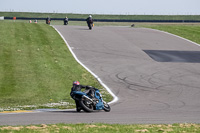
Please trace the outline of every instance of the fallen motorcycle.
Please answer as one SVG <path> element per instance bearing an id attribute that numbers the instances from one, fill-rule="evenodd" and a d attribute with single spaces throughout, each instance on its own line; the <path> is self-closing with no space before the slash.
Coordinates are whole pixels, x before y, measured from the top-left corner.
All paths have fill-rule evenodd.
<path id="1" fill-rule="evenodd" d="M 103 110 L 107 112 L 110 112 L 111 108 L 110 108 L 109 104 L 108 104 L 104 101 L 103 100 L 99 90 L 95 88 L 92 88 L 96 91 L 94 91 L 94 95 L 93 97 L 91 93 L 90 92 L 91 86 L 87 86 L 85 90 L 83 91 L 72 91 L 70 95 L 71 95 L 71 97 L 75 100 L 76 104 L 76 108 L 77 112 L 81 112 L 79 111 L 84 110 L 86 112 L 93 112 L 95 110 Z"/>

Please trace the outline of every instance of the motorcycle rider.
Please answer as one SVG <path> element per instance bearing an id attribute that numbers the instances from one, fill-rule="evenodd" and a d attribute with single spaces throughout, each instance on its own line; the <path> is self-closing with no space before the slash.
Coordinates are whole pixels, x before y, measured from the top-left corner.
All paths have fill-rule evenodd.
<path id="1" fill-rule="evenodd" d="M 50 24 L 51 19 L 50 19 L 49 15 L 46 19 L 46 24 Z"/>
<path id="2" fill-rule="evenodd" d="M 64 20 L 64 25 L 67 25 L 68 24 L 68 20 L 67 15 Z"/>
<path id="3" fill-rule="evenodd" d="M 93 98 L 94 96 L 95 88 L 91 86 L 87 86 L 81 85 L 80 84 L 78 81 L 74 81 L 73 84 L 73 88 L 72 86 L 70 95 L 72 96 L 72 92 L 75 91 L 81 91 L 81 89 L 86 88 L 88 94 L 90 94 Z"/>
<path id="4" fill-rule="evenodd" d="M 73 99 L 72 94 L 73 96 L 73 91 L 81 91 L 82 88 L 86 88 L 87 91 L 88 89 L 88 92 L 87 93 L 91 95 L 93 98 L 94 96 L 94 91 L 95 93 L 94 87 L 81 85 L 80 84 L 78 81 L 74 81 L 72 85 L 74 86 L 71 88 L 71 92 L 70 95 Z M 79 104 L 79 101 L 75 100 L 77 112 L 80 112 L 81 108 Z"/>
<path id="5" fill-rule="evenodd" d="M 74 91 L 81 91 L 82 88 L 85 88 L 85 86 L 81 85 L 80 84 L 78 81 L 74 81 L 72 85 L 74 86 L 71 88 L 71 92 Z"/>
<path id="6" fill-rule="evenodd" d="M 93 27 L 93 20 L 91 15 L 89 15 L 89 16 L 86 20 L 86 21 L 88 25 L 89 28 L 91 23 Z"/>

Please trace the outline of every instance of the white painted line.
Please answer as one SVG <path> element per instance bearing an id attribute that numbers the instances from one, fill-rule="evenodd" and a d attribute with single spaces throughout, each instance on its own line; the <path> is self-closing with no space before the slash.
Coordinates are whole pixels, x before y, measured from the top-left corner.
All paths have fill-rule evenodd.
<path id="1" fill-rule="evenodd" d="M 188 39 L 182 37 L 168 32 L 155 29 L 148 28 L 144 28 L 142 29 L 147 29 L 156 31 L 160 32 L 173 36 L 184 40 L 189 42 L 198 46 L 200 46 L 200 44 L 199 44 Z"/>
<path id="2" fill-rule="evenodd" d="M 92 74 L 103 87 L 106 88 L 107 91 L 113 96 L 113 100 L 107 104 L 111 104 L 114 103 L 118 101 L 118 97 L 107 87 L 108 86 L 104 84 L 99 77 L 95 74 L 81 62 L 79 60 L 76 56 L 67 42 L 60 32 L 53 26 L 52 26 L 59 34 L 62 38 L 66 44 L 73 56 L 78 63 L 83 66 L 86 70 Z"/>

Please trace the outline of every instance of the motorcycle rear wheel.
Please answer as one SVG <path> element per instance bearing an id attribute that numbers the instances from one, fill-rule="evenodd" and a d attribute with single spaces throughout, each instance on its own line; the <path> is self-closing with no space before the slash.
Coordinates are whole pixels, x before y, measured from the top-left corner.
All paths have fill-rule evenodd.
<path id="1" fill-rule="evenodd" d="M 80 100 L 80 103 L 79 103 L 82 108 L 85 112 L 93 112 L 93 105 L 91 104 L 87 104 L 87 100 L 85 99 Z"/>

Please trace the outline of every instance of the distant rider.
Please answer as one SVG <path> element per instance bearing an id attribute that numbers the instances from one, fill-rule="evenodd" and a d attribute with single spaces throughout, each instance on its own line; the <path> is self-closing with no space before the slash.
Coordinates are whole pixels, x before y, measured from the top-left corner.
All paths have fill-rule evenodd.
<path id="1" fill-rule="evenodd" d="M 67 15 L 64 20 L 64 25 L 67 25 L 68 24 L 68 20 Z"/>
<path id="2" fill-rule="evenodd" d="M 46 19 L 46 24 L 50 24 L 51 19 L 50 19 L 49 15 Z"/>
<path id="3" fill-rule="evenodd" d="M 91 15 L 89 15 L 89 16 L 86 20 L 86 21 L 88 25 L 89 28 L 90 24 L 94 25 L 93 24 L 93 20 Z"/>

